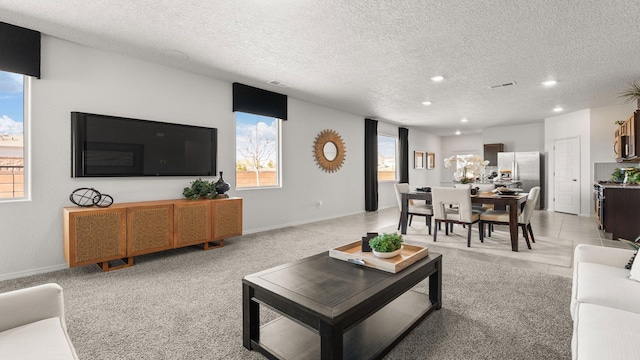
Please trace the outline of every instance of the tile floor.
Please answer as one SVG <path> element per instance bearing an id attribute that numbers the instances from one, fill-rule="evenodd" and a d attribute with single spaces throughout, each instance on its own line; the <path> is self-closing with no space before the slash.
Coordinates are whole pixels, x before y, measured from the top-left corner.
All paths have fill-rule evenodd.
<path id="1" fill-rule="evenodd" d="M 595 218 L 539 210 L 534 212 L 531 219 L 532 228 L 535 235 L 547 236 L 562 239 L 571 239 L 574 248 L 579 244 L 589 244 L 614 247 L 628 248 L 627 244 L 611 240 L 611 235 L 598 230 Z M 399 217 L 399 212 L 397 208 L 389 208 L 376 211 L 312 223 L 298 226 L 304 228 L 361 236 L 361 234 L 397 224 Z M 572 277 L 572 269 L 570 268 L 525 261 L 504 257 L 446 248 L 443 252 L 439 247 L 438 252 L 445 254 L 450 251 L 455 251 L 459 255 L 494 263 L 529 269 L 555 275 Z"/>

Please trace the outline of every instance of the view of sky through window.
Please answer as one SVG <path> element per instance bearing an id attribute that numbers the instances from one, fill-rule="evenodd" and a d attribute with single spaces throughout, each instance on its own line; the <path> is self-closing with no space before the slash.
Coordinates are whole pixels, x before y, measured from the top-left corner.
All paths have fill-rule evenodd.
<path id="1" fill-rule="evenodd" d="M 24 196 L 24 79 L 23 75 L 0 71 L 0 198 L 18 198 Z"/>
<path id="2" fill-rule="evenodd" d="M 23 135 L 23 119 L 24 115 L 23 98 L 23 75 L 0 71 L 0 135 Z"/>
<path id="3" fill-rule="evenodd" d="M 279 185 L 279 119 L 265 116 L 236 112 L 236 188 L 261 187 L 271 187 Z"/>
<path id="4" fill-rule="evenodd" d="M 396 138 L 394 137 L 382 135 L 378 135 L 378 180 L 382 181 L 387 180 L 396 180 Z"/>

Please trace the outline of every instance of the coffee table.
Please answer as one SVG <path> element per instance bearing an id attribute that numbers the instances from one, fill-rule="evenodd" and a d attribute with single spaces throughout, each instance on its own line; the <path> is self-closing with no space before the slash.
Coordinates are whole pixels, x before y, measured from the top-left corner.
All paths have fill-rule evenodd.
<path id="1" fill-rule="evenodd" d="M 257 351 L 272 359 L 379 359 L 387 353 L 422 320 L 433 311 L 441 308 L 442 255 L 433 253 L 396 274 L 365 267 L 329 257 L 328 251 L 313 256 L 246 276 L 243 280 L 243 345 L 248 349 Z M 283 316 L 260 326 L 260 305 L 274 310 Z M 428 277 L 428 294 L 412 290 L 414 286 Z"/>

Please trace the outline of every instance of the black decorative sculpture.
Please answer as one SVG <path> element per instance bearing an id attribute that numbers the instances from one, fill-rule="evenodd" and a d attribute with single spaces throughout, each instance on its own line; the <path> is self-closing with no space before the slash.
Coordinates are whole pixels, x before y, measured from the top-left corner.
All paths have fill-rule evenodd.
<path id="1" fill-rule="evenodd" d="M 97 190 L 93 188 L 78 188 L 72 192 L 69 196 L 69 200 L 76 205 L 83 207 L 89 207 L 93 206 L 104 207 L 108 207 L 113 204 L 113 199 L 110 195 L 106 194 L 102 194 Z"/>

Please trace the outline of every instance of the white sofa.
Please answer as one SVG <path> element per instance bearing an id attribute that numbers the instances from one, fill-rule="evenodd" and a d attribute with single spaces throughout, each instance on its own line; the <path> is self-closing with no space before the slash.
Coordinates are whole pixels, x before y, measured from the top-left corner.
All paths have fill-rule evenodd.
<path id="1" fill-rule="evenodd" d="M 574 254 L 573 287 L 572 286 L 571 314 L 574 324 L 572 343 L 573 360 L 604 359 L 640 359 L 637 340 L 640 336 L 640 282 L 629 279 L 630 270 L 624 269 L 635 251 L 631 249 L 622 249 L 580 244 L 576 248 Z M 640 261 L 639 257 L 635 262 Z"/>
<path id="2" fill-rule="evenodd" d="M 48 360 L 69 359 L 78 359 L 76 352 L 68 336 L 64 316 L 63 290 L 58 284 L 45 284 L 37 286 L 8 292 L 0 294 L 0 359 L 10 359 L 14 360 L 25 359 L 44 359 Z"/>

